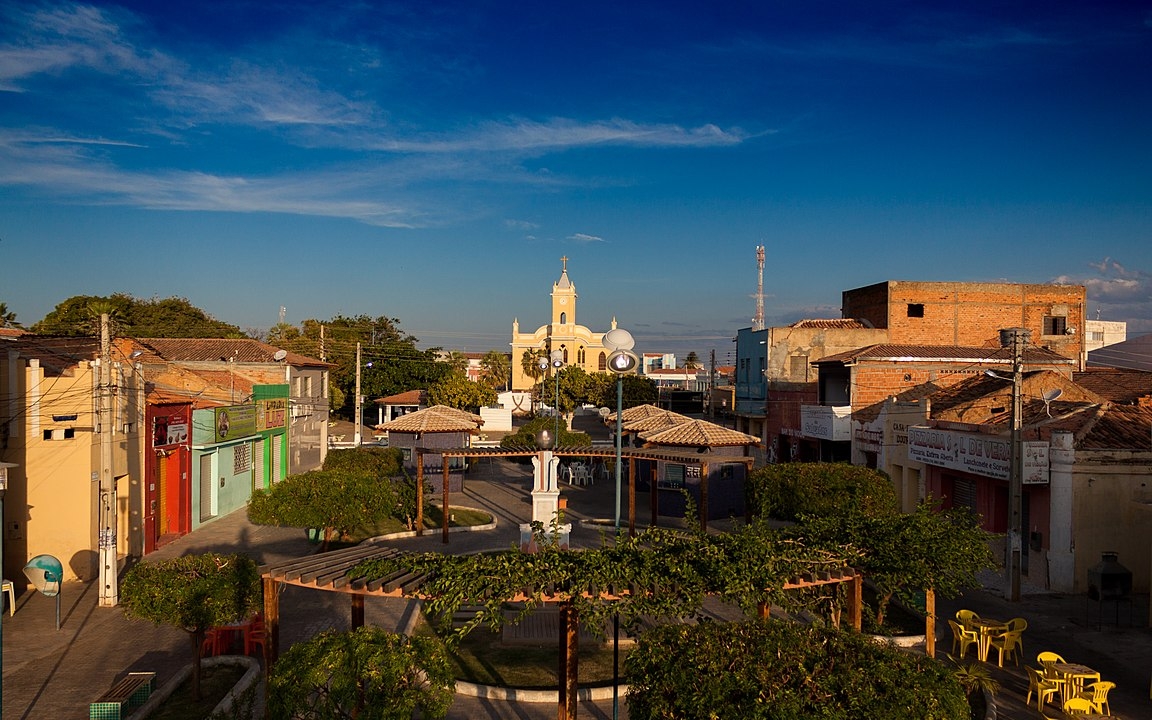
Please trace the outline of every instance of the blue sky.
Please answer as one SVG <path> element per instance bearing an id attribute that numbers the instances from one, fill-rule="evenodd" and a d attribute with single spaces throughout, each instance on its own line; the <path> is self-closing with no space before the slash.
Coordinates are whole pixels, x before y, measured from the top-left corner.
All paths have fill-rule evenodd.
<path id="1" fill-rule="evenodd" d="M 672 2 L 199 2 L 193 3 L 0 3 L 0 300 L 30 324 L 72 295 L 126 292 L 139 297 L 185 297 L 217 318 L 247 328 L 268 328 L 284 305 L 288 322 L 346 314 L 388 315 L 425 344 L 477 351 L 507 347 L 513 318 L 532 329 L 548 320 L 548 296 L 564 255 L 580 296 L 578 322 L 603 331 L 614 316 L 637 337 L 637 351 L 727 355 L 755 312 L 756 245 L 766 245 L 765 316 L 770 326 L 808 317 L 838 317 L 841 291 L 885 280 L 1068 282 L 1087 284 L 1090 316 L 1128 321 L 1131 335 L 1152 328 L 1152 2 Z"/>

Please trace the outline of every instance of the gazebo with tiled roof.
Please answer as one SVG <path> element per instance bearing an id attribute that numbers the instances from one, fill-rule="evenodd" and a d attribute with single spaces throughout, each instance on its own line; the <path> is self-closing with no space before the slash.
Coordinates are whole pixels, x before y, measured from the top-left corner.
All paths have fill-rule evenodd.
<path id="1" fill-rule="evenodd" d="M 441 454 L 435 450 L 470 446 L 470 437 L 478 432 L 484 421 L 480 416 L 443 405 L 435 405 L 428 408 L 404 415 L 392 421 L 374 426 L 374 430 L 387 432 L 389 446 L 399 448 L 405 453 L 404 463 L 422 477 L 425 467 L 441 468 Z M 450 477 L 445 481 L 452 482 L 452 490 L 462 490 L 464 464 L 461 460 L 458 464 L 449 463 L 449 471 L 457 471 L 454 478 Z M 444 488 L 433 483 L 434 492 L 442 492 Z"/>

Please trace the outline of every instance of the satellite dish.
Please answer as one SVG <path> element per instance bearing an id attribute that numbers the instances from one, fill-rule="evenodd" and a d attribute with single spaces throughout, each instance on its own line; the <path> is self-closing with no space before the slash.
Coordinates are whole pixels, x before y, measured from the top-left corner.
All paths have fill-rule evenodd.
<path id="1" fill-rule="evenodd" d="M 273 356 L 274 360 L 281 361 L 285 359 L 287 355 L 287 350 L 281 349 L 275 352 Z"/>
<path id="2" fill-rule="evenodd" d="M 609 416 L 612 412 L 606 407 L 602 407 L 598 409 L 598 414 L 601 418 L 605 418 Z"/>
<path id="3" fill-rule="evenodd" d="M 1042 393 L 1042 399 L 1045 404 L 1047 415 L 1051 418 L 1050 403 L 1062 395 L 1062 389 L 1056 388 L 1051 390 L 1047 390 Z"/>

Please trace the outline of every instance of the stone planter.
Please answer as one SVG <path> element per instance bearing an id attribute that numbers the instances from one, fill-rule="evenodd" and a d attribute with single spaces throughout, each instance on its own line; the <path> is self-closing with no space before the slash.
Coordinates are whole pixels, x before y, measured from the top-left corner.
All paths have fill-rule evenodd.
<path id="1" fill-rule="evenodd" d="M 227 716 L 232 710 L 237 698 L 261 679 L 262 673 L 259 662 L 251 657 L 236 655 L 213 656 L 202 660 L 202 669 L 222 665 L 239 665 L 247 669 L 235 687 L 213 709 L 213 715 L 220 714 Z M 189 664 L 180 670 L 173 678 L 153 692 L 148 701 L 129 716 L 126 720 L 144 720 L 153 714 L 191 674 L 193 665 Z M 253 717 L 260 717 L 262 712 L 255 712 Z"/>

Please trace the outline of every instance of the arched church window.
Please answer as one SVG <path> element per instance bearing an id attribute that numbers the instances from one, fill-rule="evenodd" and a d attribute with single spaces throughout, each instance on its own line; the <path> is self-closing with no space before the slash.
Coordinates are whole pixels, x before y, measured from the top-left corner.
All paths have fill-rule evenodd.
<path id="1" fill-rule="evenodd" d="M 566 314 L 567 313 L 563 312 L 560 315 L 560 324 L 567 324 Z"/>
<path id="2" fill-rule="evenodd" d="M 598 360 L 598 371 L 607 371 L 607 357 L 605 352 L 600 352 Z"/>

